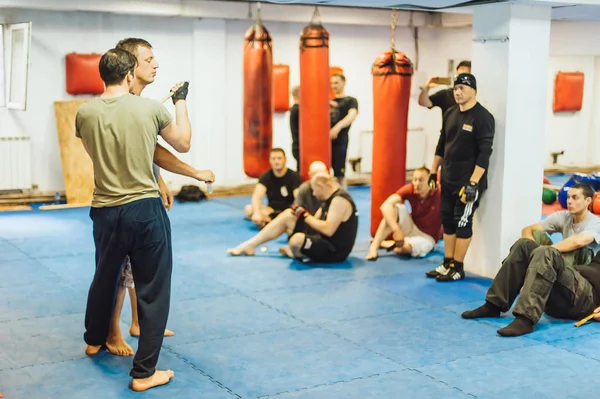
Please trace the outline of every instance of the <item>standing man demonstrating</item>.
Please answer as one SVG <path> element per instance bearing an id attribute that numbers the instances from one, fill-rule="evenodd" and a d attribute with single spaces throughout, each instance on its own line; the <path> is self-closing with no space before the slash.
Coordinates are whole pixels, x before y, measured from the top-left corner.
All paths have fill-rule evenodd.
<path id="1" fill-rule="evenodd" d="M 442 264 L 435 269 L 425 274 L 442 282 L 456 281 L 464 278 L 464 259 L 472 238 L 472 221 L 474 212 L 478 207 L 482 196 L 487 187 L 487 171 L 492 150 L 495 127 L 495 119 L 476 99 L 477 88 L 475 76 L 469 74 L 459 74 L 454 82 L 454 95 L 457 106 L 452 107 L 444 114 L 442 128 L 428 182 L 432 188 L 437 188 L 437 170 L 442 166 L 441 181 L 441 217 L 444 233 L 445 256 Z"/>
<path id="2" fill-rule="evenodd" d="M 134 391 L 142 391 L 168 383 L 174 374 L 171 370 L 161 371 L 156 369 L 169 312 L 172 265 L 172 248 L 170 223 L 152 170 L 152 166 L 158 133 L 178 151 L 188 151 L 191 138 L 181 134 L 171 115 L 159 102 L 130 94 L 132 88 L 137 61 L 134 55 L 124 49 L 111 49 L 101 57 L 99 64 L 100 75 L 106 86 L 104 94 L 81 105 L 76 116 L 76 136 L 80 138 L 93 163 L 94 177 L 94 191 L 90 216 L 93 222 L 93 235 L 96 251 L 96 266 L 87 301 L 84 339 L 87 344 L 86 354 L 95 355 L 107 341 L 121 266 L 126 255 L 130 256 L 139 304 L 140 339 L 130 374 L 133 378 L 131 386 Z M 173 102 L 185 99 L 186 92 L 181 87 L 173 96 Z"/>
<path id="3" fill-rule="evenodd" d="M 130 257 L 126 256 L 123 262 L 109 335 L 106 344 L 107 349 L 113 354 L 123 356 L 130 356 L 134 354 L 133 349 L 124 341 L 120 327 L 120 318 L 125 296 L 126 288 L 129 293 L 131 308 L 131 318 L 130 335 L 136 337 L 140 335 L 140 329 L 137 305 L 137 300 Z M 153 53 L 151 44 L 146 40 L 139 38 L 126 38 L 117 43 L 116 48 L 123 49 L 134 55 L 138 61 L 135 70 L 135 78 L 132 84 L 131 93 L 137 96 L 141 95 L 146 86 L 154 82 L 159 65 Z M 181 161 L 167 149 L 156 143 L 154 157 L 153 172 L 166 208 L 170 209 L 173 204 L 173 198 L 168 188 L 160 175 L 159 165 L 171 172 L 191 177 L 201 181 L 214 181 L 214 174 L 209 170 L 198 171 Z M 189 120 L 185 98 L 187 94 L 187 87 L 179 89 L 178 85 L 171 90 L 175 93 L 178 89 L 180 94 L 176 110 L 175 130 L 186 142 L 191 143 L 191 124 Z M 165 335 L 171 337 L 174 333 L 166 328 Z M 180 148 L 181 152 L 187 152 L 188 148 Z"/>
<path id="4" fill-rule="evenodd" d="M 429 95 L 429 90 L 439 85 L 436 81 L 441 77 L 435 76 L 431 76 L 421 90 L 418 101 L 420 105 L 429 109 L 436 107 L 440 108 L 443 116 L 448 109 L 456 104 L 452 87 L 447 89 L 437 91 L 434 95 Z M 463 73 L 471 73 L 471 61 L 461 61 L 456 69 L 457 76 Z"/>
<path id="5" fill-rule="evenodd" d="M 345 172 L 345 168 L 349 138 L 348 134 L 351 126 L 358 114 L 358 103 L 356 98 L 350 96 L 346 96 L 345 89 L 346 79 L 344 75 L 340 73 L 335 73 L 331 79 L 331 85 L 332 89 L 335 94 L 335 99 L 331 101 L 332 109 L 330 117 L 331 125 L 330 134 L 332 150 L 331 156 L 331 160 L 334 176 L 338 181 L 342 188 L 346 189 Z"/>

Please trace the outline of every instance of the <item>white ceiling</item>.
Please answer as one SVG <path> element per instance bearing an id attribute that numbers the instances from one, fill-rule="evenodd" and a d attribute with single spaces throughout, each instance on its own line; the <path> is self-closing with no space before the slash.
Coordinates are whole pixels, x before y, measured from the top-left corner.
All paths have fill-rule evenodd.
<path id="1" fill-rule="evenodd" d="M 326 6 L 336 6 L 382 8 L 410 9 L 415 10 L 430 11 L 472 13 L 472 7 L 483 4 L 509 2 L 528 4 L 545 4 L 553 7 L 553 19 L 600 21 L 600 0 L 496 0 L 379 0 L 233 0 L 231 1 L 263 2 L 285 4 L 310 4 Z"/>
<path id="2" fill-rule="evenodd" d="M 288 4 L 309 4 L 329 6 L 367 7 L 376 8 L 419 9 L 422 10 L 439 10 L 446 9 L 458 6 L 470 6 L 480 4 L 505 2 L 509 0 L 243 0 L 241 1 L 259 2 L 259 1 L 271 3 Z"/>

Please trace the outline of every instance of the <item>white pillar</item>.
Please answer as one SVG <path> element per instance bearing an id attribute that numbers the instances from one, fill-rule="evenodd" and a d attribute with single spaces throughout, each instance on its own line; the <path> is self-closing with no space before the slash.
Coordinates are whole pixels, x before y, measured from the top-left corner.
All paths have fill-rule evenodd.
<path id="1" fill-rule="evenodd" d="M 477 79 L 478 91 L 478 101 L 494 115 L 496 126 L 493 150 L 488 173 L 489 186 L 475 215 L 473 239 L 465 260 L 465 270 L 487 277 L 494 277 L 513 243 L 519 238 L 523 227 L 539 221 L 541 217 L 541 202 L 544 156 L 544 148 L 547 95 L 552 93 L 547 86 L 551 16 L 551 7 L 501 3 L 474 7 L 473 23 L 472 72 Z"/>

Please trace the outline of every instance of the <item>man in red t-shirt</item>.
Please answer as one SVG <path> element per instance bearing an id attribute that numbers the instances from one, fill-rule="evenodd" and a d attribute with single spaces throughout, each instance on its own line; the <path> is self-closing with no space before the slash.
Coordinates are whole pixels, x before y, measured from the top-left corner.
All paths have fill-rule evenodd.
<path id="1" fill-rule="evenodd" d="M 430 170 L 424 167 L 414 170 L 412 183 L 402 187 L 395 193 L 389 196 L 380 207 L 383 218 L 371 243 L 366 260 L 376 260 L 378 256 L 378 250 L 382 245 L 383 241 L 391 234 L 395 243 L 394 251 L 398 254 L 416 257 L 422 257 L 428 254 L 442 237 L 442 228 L 440 214 L 440 206 L 441 198 L 439 189 L 431 190 L 428 184 Z M 404 202 L 409 201 L 411 209 L 410 214 Z"/>

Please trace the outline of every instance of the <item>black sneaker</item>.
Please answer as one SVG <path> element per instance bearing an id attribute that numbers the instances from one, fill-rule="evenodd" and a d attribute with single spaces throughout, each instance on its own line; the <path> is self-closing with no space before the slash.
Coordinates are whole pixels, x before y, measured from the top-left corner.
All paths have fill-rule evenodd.
<path id="1" fill-rule="evenodd" d="M 443 263 L 436 268 L 430 271 L 426 271 L 426 276 L 430 278 L 437 278 L 437 276 L 446 274 L 449 270 L 447 266 L 449 262 L 445 261 L 443 261 Z"/>
<path id="2" fill-rule="evenodd" d="M 465 274 L 463 270 L 461 268 L 460 270 L 454 267 L 454 263 L 452 262 L 451 262 L 448 268 L 448 272 L 445 274 L 441 274 L 436 277 L 437 282 L 450 282 L 464 279 L 465 278 Z"/>

